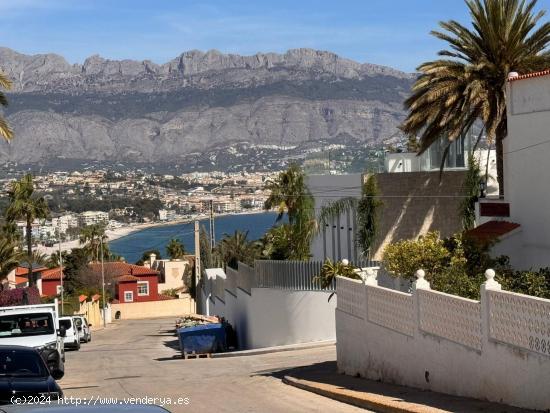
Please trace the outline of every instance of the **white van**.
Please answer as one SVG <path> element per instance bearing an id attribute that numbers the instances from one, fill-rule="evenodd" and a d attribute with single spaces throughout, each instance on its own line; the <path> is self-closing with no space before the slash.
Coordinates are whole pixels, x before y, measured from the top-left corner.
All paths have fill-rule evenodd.
<path id="1" fill-rule="evenodd" d="M 77 315 L 76 314 L 73 318 L 80 335 L 81 342 L 82 342 L 86 343 L 91 341 L 91 324 L 89 324 L 85 316 Z"/>
<path id="2" fill-rule="evenodd" d="M 60 327 L 64 328 L 65 331 L 64 344 L 65 349 L 71 349 L 80 350 L 80 334 L 72 316 L 65 316 L 59 318 L 59 323 Z"/>
<path id="3" fill-rule="evenodd" d="M 56 375 L 63 374 L 65 357 L 63 339 L 65 333 L 64 329 L 59 326 L 57 299 L 55 302 L 50 304 L 28 305 L 8 307 L 0 307 L 0 345 L 15 345 L 28 347 L 32 347 L 38 350 L 52 372 L 56 370 Z"/>

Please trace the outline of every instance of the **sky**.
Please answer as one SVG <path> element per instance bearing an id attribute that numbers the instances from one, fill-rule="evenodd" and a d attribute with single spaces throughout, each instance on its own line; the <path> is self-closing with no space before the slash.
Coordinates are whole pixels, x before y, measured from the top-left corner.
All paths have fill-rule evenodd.
<path id="1" fill-rule="evenodd" d="M 304 47 L 331 51 L 353 60 L 390 66 L 410 73 L 422 62 L 434 58 L 443 45 L 428 33 L 442 20 L 454 19 L 467 24 L 469 17 L 463 0 L 269 0 L 5 0 L 0 0 L 0 46 L 8 47 L 25 54 L 54 53 L 62 55 L 71 63 L 81 63 L 88 57 L 95 54 L 111 59 L 151 60 L 157 63 L 165 63 L 185 51 L 196 49 L 206 51 L 214 48 L 225 53 L 250 55 L 260 52 L 284 52 L 289 49 Z M 550 0 L 539 0 L 540 6 L 550 10 Z"/>

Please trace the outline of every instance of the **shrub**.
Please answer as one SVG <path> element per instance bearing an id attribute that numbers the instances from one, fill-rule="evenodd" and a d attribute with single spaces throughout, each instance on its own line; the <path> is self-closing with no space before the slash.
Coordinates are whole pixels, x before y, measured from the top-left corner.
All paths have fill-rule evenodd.
<path id="1" fill-rule="evenodd" d="M 324 263 L 318 276 L 314 277 L 314 281 L 320 283 L 321 288 L 329 288 L 337 276 L 347 277 L 348 278 L 361 280 L 361 276 L 355 271 L 355 267 L 350 264 L 346 264 L 341 261 L 334 262 L 328 258 Z M 334 294 L 333 292 L 328 298 L 329 302 Z"/>
<path id="2" fill-rule="evenodd" d="M 25 288 L 21 288 L 6 290 L 0 292 L 0 307 L 5 307 L 22 305 L 33 304 L 40 304 L 41 301 L 39 291 L 36 287 L 29 287 Z"/>
<path id="3" fill-rule="evenodd" d="M 437 232 L 431 232 L 416 240 L 401 241 L 388 245 L 384 253 L 384 265 L 389 274 L 413 280 L 416 272 L 420 268 L 426 272 L 426 277 L 434 290 L 473 299 L 479 299 L 481 285 L 485 280 L 484 272 L 489 268 L 494 269 L 497 275 L 497 279 L 505 290 L 545 298 L 550 298 L 550 268 L 541 269 L 537 271 L 515 271 L 510 265 L 508 257 L 504 256 L 494 258 L 489 255 L 490 244 L 479 243 L 472 239 L 459 235 L 442 240 Z"/>

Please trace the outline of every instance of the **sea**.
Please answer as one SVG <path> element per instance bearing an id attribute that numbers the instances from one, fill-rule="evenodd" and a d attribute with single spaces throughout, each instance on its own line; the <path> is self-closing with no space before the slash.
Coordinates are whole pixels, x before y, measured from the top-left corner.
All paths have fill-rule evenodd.
<path id="1" fill-rule="evenodd" d="M 128 235 L 109 242 L 109 248 L 113 253 L 122 257 L 129 263 L 134 263 L 140 259 L 145 251 L 156 249 L 160 251 L 162 258 L 166 257 L 166 246 L 171 239 L 175 238 L 180 240 L 188 253 L 194 253 L 194 222 L 169 225 L 161 225 L 134 232 Z M 248 231 L 248 240 L 256 240 L 262 237 L 268 229 L 275 225 L 277 214 L 270 212 L 263 213 L 228 215 L 215 217 L 214 224 L 216 242 L 226 234 L 232 235 L 235 230 Z M 200 224 L 209 234 L 209 219 L 200 220 Z"/>

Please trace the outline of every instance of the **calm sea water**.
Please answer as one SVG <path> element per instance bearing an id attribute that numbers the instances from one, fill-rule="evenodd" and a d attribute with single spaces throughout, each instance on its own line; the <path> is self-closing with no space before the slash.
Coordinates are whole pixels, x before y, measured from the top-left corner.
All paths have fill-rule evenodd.
<path id="1" fill-rule="evenodd" d="M 161 253 L 164 259 L 166 255 L 165 247 L 172 238 L 178 238 L 184 245 L 186 251 L 190 253 L 194 252 L 194 223 L 168 225 L 153 227 L 136 232 L 110 242 L 108 247 L 116 254 L 125 258 L 127 262 L 134 263 L 140 259 L 144 251 L 154 249 L 158 249 Z M 222 216 L 215 218 L 215 230 L 216 240 L 221 239 L 225 233 L 229 234 L 233 234 L 235 230 L 245 231 L 249 231 L 248 240 L 254 240 L 259 239 L 266 231 L 274 225 L 277 213 L 261 213 L 259 214 Z M 209 226 L 208 220 L 201 220 L 200 225 L 205 227 L 208 234 Z"/>

